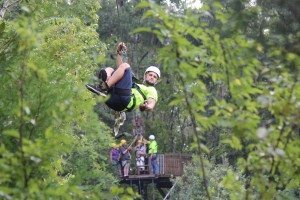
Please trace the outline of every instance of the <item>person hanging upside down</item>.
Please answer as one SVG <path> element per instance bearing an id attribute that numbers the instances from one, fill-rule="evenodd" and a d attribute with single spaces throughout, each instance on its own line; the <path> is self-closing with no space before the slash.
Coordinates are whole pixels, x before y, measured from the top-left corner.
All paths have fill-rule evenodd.
<path id="1" fill-rule="evenodd" d="M 116 117 L 114 129 L 115 136 L 117 135 L 120 127 L 124 122 L 126 118 L 125 111 L 129 112 L 135 109 L 140 109 L 140 111 L 152 111 L 154 108 L 158 99 L 157 91 L 154 86 L 157 84 L 161 76 L 160 69 L 152 65 L 145 70 L 143 84 L 133 83 L 132 78 L 132 72 L 131 67 L 126 61 L 127 46 L 122 42 L 117 45 L 117 57 L 116 61 L 117 65 L 117 69 L 115 71 L 113 68 L 109 67 L 100 70 L 96 75 L 99 80 L 99 84 L 95 85 L 86 84 L 86 88 L 95 94 L 104 96 L 109 95 L 109 99 L 105 102 L 108 107 L 116 111 Z"/>

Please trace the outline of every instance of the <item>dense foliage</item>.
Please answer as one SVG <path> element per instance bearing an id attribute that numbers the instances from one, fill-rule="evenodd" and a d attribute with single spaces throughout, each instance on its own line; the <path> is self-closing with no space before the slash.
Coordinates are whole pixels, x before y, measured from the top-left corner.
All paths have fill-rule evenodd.
<path id="1" fill-rule="evenodd" d="M 0 5 L 0 151 L 0 199 L 112 199 L 114 195 L 126 199 L 140 198 L 134 190 L 116 185 L 117 178 L 111 173 L 107 153 L 112 140 L 110 127 L 113 122 L 113 113 L 103 106 L 103 99 L 94 97 L 86 91 L 84 85 L 91 80 L 94 72 L 100 66 L 115 66 L 115 47 L 118 41 L 125 41 L 129 49 L 129 57 L 132 68 L 138 78 L 142 78 L 144 69 L 150 65 L 161 67 L 163 77 L 157 88 L 159 92 L 159 101 L 153 113 L 132 112 L 122 130 L 130 133 L 133 129 L 132 116 L 139 116 L 144 123 L 145 136 L 155 133 L 160 152 L 177 152 L 192 153 L 195 157 L 183 176 L 173 181 L 177 183 L 171 194 L 171 199 L 294 199 L 299 198 L 300 175 L 299 115 L 300 111 L 299 56 L 299 3 L 295 0 L 286 1 L 280 0 L 203 0 L 201 8 L 189 7 L 188 1 L 172 0 L 139 1 L 135 0 L 91 0 L 81 1 L 63 0 L 55 1 L 43 0 L 21 1 L 1 0 Z M 152 188 L 149 195 L 159 197 Z"/>
<path id="2" fill-rule="evenodd" d="M 198 154 L 199 166 L 194 169 L 200 173 L 203 180 L 193 187 L 182 188 L 181 193 L 201 189 L 205 194 L 204 199 L 210 199 L 219 197 L 220 193 L 213 189 L 216 181 L 209 171 L 211 165 L 215 165 L 223 159 L 227 159 L 233 168 L 218 182 L 218 186 L 229 191 L 228 198 L 233 199 L 254 199 L 258 198 L 270 199 L 281 195 L 281 198 L 293 198 L 299 188 L 299 108 L 299 45 L 294 41 L 299 41 L 299 23 L 293 10 L 289 10 L 290 3 L 276 2 L 261 2 L 235 1 L 204 1 L 201 10 L 188 10 L 183 14 L 171 11 L 166 13 L 164 9 L 152 3 L 140 3 L 140 7 L 148 9 L 143 17 L 156 19 L 157 23 L 151 28 L 142 28 L 137 31 L 154 32 L 164 46 L 159 53 L 159 60 L 163 63 L 164 69 L 176 77 L 176 82 L 173 78 L 174 98 L 169 104 L 177 107 L 182 110 L 180 115 L 188 117 L 195 142 L 190 145 Z M 280 28 L 282 16 L 289 19 L 288 26 Z M 241 172 L 246 180 L 238 182 L 241 178 Z"/>
<path id="3" fill-rule="evenodd" d="M 0 71 L 1 91 L 0 116 L 1 120 L 0 129 L 0 199 L 76 199 L 105 197 L 110 194 L 110 187 L 115 183 L 115 178 L 107 171 L 107 150 L 112 140 L 107 126 L 99 121 L 97 116 L 93 111 L 93 106 L 97 100 L 92 97 L 85 89 L 84 85 L 101 59 L 102 49 L 106 47 L 98 41 L 97 26 L 97 16 L 96 12 L 99 8 L 99 2 L 93 0 L 81 2 L 65 1 L 37 1 L 21 2 L 21 5 L 14 1 L 13 9 L 6 12 L 5 18 L 1 21 L 0 42 Z"/>

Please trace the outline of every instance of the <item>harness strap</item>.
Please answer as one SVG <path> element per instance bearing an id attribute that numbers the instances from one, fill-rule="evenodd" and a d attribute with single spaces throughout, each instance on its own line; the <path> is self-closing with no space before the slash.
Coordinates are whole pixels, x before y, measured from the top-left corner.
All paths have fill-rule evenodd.
<path id="1" fill-rule="evenodd" d="M 146 99 L 146 96 L 145 95 L 142 91 L 140 87 L 135 83 L 134 82 L 132 88 L 136 88 L 137 90 L 142 96 L 145 102 Z M 129 112 L 133 110 L 135 108 L 136 104 L 136 98 L 134 94 L 132 94 L 133 96 L 133 103 L 131 107 L 126 109 L 128 110 L 127 111 Z"/>
<path id="2" fill-rule="evenodd" d="M 131 107 L 126 109 L 127 112 L 129 112 L 133 110 L 136 104 L 136 98 L 134 94 L 132 94 L 133 98 L 133 103 Z"/>
<path id="3" fill-rule="evenodd" d="M 137 90 L 142 96 L 145 102 L 146 98 L 146 97 L 144 93 L 142 92 L 140 87 L 135 83 L 133 83 L 133 87 L 137 89 Z"/>

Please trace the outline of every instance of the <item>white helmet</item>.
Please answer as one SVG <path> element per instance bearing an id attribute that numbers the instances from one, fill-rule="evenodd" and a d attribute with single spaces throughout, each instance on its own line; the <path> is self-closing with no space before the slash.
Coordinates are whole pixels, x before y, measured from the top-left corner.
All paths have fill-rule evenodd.
<path id="1" fill-rule="evenodd" d="M 155 140 L 155 136 L 154 135 L 150 135 L 149 138 L 151 140 Z"/>
<path id="2" fill-rule="evenodd" d="M 158 68 L 154 66 L 152 66 L 148 67 L 145 71 L 144 75 L 148 72 L 153 72 L 157 74 L 159 79 L 161 75 L 159 68 Z"/>

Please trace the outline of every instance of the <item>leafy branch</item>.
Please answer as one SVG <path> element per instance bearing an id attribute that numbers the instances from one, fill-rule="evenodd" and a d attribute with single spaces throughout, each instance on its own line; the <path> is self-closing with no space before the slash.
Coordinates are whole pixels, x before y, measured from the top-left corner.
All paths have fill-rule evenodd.
<path id="1" fill-rule="evenodd" d="M 25 75 L 25 69 L 26 71 L 24 64 L 21 65 L 21 70 L 18 83 L 19 88 L 20 100 L 19 113 L 20 111 L 19 122 L 19 147 L 21 155 L 21 161 L 23 173 L 23 180 L 24 188 L 25 190 L 28 186 L 28 182 L 27 167 L 27 162 L 25 156 L 25 154 L 23 148 L 23 140 L 25 132 L 24 127 L 25 123 L 24 118 L 24 93 Z"/>
<path id="2" fill-rule="evenodd" d="M 202 149 L 201 148 L 199 134 L 197 128 L 197 123 L 195 117 L 194 113 L 193 115 L 193 110 L 192 106 L 188 97 L 189 95 L 186 89 L 186 87 L 183 88 L 185 102 L 187 106 L 188 112 L 191 118 L 193 130 L 193 132 L 196 138 L 197 146 L 198 153 L 200 161 L 200 166 L 203 177 L 203 183 L 206 193 L 207 197 L 209 200 L 211 199 L 209 190 L 208 185 L 207 177 L 206 174 L 205 169 Z M 177 57 L 176 62 L 178 67 L 180 64 L 179 59 L 180 61 L 180 54 L 178 49 L 176 49 L 176 53 Z M 184 86 L 185 84 L 185 82 L 181 75 L 179 73 L 179 79 L 182 85 Z M 176 47 L 178 48 L 177 45 Z"/>

